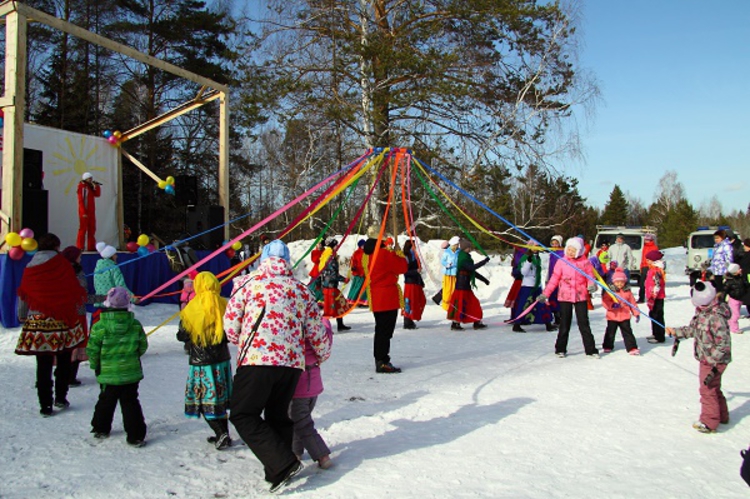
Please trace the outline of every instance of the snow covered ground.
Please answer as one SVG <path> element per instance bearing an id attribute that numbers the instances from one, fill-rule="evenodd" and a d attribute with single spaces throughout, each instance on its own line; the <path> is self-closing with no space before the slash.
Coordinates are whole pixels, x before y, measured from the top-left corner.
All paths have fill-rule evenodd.
<path id="1" fill-rule="evenodd" d="M 511 281 L 508 264 L 495 256 L 484 270 L 492 284 L 478 289 L 489 330 L 451 332 L 443 310 L 429 301 L 418 331 L 397 330 L 392 345 L 393 363 L 405 369 L 401 375 L 375 374 L 372 356 L 372 318 L 368 310 L 356 310 L 344 319 L 354 329 L 335 336 L 334 353 L 322 369 L 326 389 L 316 408 L 317 426 L 332 450 L 336 467 L 322 472 L 306 458 L 304 472 L 283 492 L 283 496 L 313 498 L 448 498 L 648 497 L 653 498 L 747 497 L 748 488 L 739 476 L 740 450 L 750 442 L 750 390 L 744 381 L 750 377 L 750 334 L 733 336 L 733 361 L 723 379 L 732 420 L 715 435 L 702 435 L 690 427 L 699 415 L 697 364 L 692 355 L 692 342 L 683 342 L 677 357 L 670 357 L 671 343 L 650 346 L 644 339 L 651 333 L 648 320 L 634 326 L 642 357 L 628 356 L 619 337 L 614 352 L 596 361 L 585 357 L 575 323 L 565 360 L 553 356 L 555 333 L 545 333 L 543 326 L 530 326 L 527 334 L 514 333 L 502 322 L 510 313 L 501 305 Z M 139 392 L 149 428 L 146 448 L 127 447 L 118 412 L 110 440 L 95 441 L 88 430 L 99 387 L 86 364 L 81 367 L 82 386 L 70 389 L 71 408 L 46 419 L 40 417 L 34 388 L 35 361 L 13 354 L 18 329 L 0 331 L 0 408 L 0 498 L 267 497 L 261 466 L 243 443 L 220 453 L 204 440 L 211 432 L 204 422 L 184 418 L 182 411 L 187 359 L 175 338 L 176 322 L 150 336 L 150 349 L 143 359 L 145 377 Z M 669 272 L 666 324 L 683 326 L 692 315 L 682 247 L 668 251 Z M 177 310 L 173 305 L 136 306 L 136 314 L 148 332 Z M 429 269 L 425 276 L 429 296 L 438 288 L 439 240 L 422 246 Z M 600 346 L 606 324 L 598 296 L 589 317 Z M 293 256 L 303 254 L 305 242 L 292 243 Z M 340 254 L 349 255 L 356 241 L 351 238 Z"/>

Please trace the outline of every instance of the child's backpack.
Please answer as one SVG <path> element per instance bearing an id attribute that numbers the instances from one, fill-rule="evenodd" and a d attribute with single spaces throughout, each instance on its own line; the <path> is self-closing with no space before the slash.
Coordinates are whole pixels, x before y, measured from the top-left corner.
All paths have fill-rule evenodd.
<path id="1" fill-rule="evenodd" d="M 170 268 L 172 271 L 178 274 L 197 263 L 198 259 L 193 249 L 187 245 L 180 247 L 177 243 L 166 247 L 165 253 L 168 259 Z"/>

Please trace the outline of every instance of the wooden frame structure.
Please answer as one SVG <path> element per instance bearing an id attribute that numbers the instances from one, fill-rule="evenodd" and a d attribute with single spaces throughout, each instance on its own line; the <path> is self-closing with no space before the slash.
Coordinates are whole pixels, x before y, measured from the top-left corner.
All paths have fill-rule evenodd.
<path id="1" fill-rule="evenodd" d="M 219 148 L 219 173 L 218 180 L 219 202 L 224 208 L 224 223 L 229 220 L 229 118 L 228 87 L 219 83 L 132 48 L 30 7 L 23 3 L 12 0 L 0 3 L 0 19 L 4 20 L 6 29 L 5 72 L 5 84 L 4 93 L 0 99 L 0 106 L 4 111 L 4 118 L 2 162 L 2 203 L 0 207 L 0 242 L 9 231 L 18 231 L 22 229 L 23 132 L 26 103 L 27 28 L 28 22 L 39 22 L 66 33 L 201 85 L 198 95 L 190 101 L 162 115 L 123 133 L 121 140 L 124 142 L 218 98 L 220 105 Z M 121 165 L 122 153 L 118 160 L 118 176 L 120 185 L 117 203 L 118 221 L 120 230 L 124 223 Z M 135 164 L 153 178 L 154 174 L 143 165 Z M 224 225 L 224 239 L 229 238 L 229 226 Z M 123 245 L 121 234 L 119 244 Z"/>

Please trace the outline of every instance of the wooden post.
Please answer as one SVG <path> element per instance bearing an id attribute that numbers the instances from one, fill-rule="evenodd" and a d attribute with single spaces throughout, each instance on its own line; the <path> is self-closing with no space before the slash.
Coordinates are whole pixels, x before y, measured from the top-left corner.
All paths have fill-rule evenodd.
<path id="1" fill-rule="evenodd" d="M 229 185 L 229 113 L 228 94 L 225 92 L 221 92 L 220 101 L 219 149 L 219 161 L 218 184 L 219 204 L 224 207 L 224 240 L 228 240 L 230 237 L 228 221 L 229 221 L 230 206 Z"/>
<path id="2" fill-rule="evenodd" d="M 27 25 L 27 17 L 13 10 L 5 16 L 6 32 L 5 81 L 3 100 L 6 104 L 4 108 L 4 136 L 2 158 L 2 212 L 6 214 L 10 220 L 9 225 L 1 224 L 0 233 L 3 239 L 8 232 L 21 230 L 22 220 L 23 170 L 23 130 L 24 122 L 27 45 L 26 41 Z"/>
<path id="3" fill-rule="evenodd" d="M 127 241 L 125 241 L 124 234 L 124 195 L 123 188 L 122 165 L 122 155 L 118 151 L 117 158 L 117 180 L 118 192 L 116 204 L 117 222 L 119 230 L 118 241 L 118 248 L 122 250 L 126 248 Z"/>

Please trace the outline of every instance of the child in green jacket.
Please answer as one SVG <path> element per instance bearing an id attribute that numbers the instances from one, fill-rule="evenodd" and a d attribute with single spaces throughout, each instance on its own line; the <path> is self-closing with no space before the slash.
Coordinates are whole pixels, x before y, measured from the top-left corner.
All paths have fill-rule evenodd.
<path id="1" fill-rule="evenodd" d="M 143 376 L 140 358 L 146 351 L 148 346 L 147 338 L 141 324 L 129 310 L 130 304 L 130 294 L 126 288 L 115 287 L 109 290 L 99 321 L 93 326 L 87 349 L 90 365 L 95 372 L 101 390 L 92 420 L 92 432 L 96 438 L 103 439 L 109 436 L 116 407 L 119 400 L 123 417 L 123 422 L 128 444 L 137 447 L 143 447 L 147 429 L 138 396 L 138 385 Z"/>

